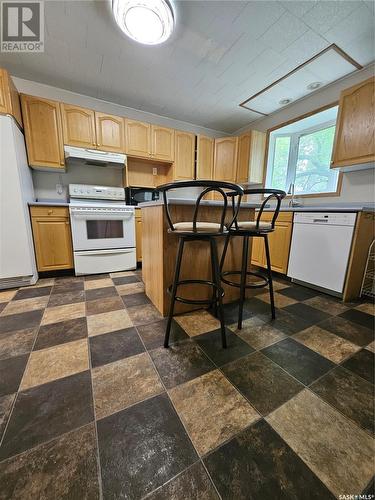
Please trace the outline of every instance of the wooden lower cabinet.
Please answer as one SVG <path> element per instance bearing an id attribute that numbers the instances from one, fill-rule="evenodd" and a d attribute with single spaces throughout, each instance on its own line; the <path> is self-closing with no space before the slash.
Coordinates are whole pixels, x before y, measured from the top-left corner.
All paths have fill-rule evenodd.
<path id="1" fill-rule="evenodd" d="M 135 212 L 135 219 L 136 241 L 136 261 L 141 263 L 142 259 L 142 222 L 141 209 L 136 209 Z"/>
<path id="2" fill-rule="evenodd" d="M 281 212 L 275 225 L 275 231 L 269 234 L 268 237 L 272 270 L 285 275 L 287 272 L 292 231 L 293 212 Z M 263 238 L 253 238 L 251 264 L 261 267 L 266 267 L 266 258 Z M 262 215 L 261 220 L 264 221 L 270 221 L 272 217 L 273 213 L 267 212 Z"/>
<path id="3" fill-rule="evenodd" d="M 68 207 L 48 207 L 32 206 L 30 209 L 34 242 L 38 271 L 45 271 L 71 269 L 74 267 L 69 213 Z"/>

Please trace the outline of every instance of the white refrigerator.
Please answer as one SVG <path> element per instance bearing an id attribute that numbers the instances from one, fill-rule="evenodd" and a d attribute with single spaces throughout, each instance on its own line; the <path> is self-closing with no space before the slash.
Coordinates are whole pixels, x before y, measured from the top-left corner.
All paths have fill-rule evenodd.
<path id="1" fill-rule="evenodd" d="M 16 287 L 33 284 L 38 280 L 28 203 L 34 201 L 34 191 L 31 172 L 27 162 L 25 143 L 23 134 L 11 116 L 0 116 L 0 289 Z"/>

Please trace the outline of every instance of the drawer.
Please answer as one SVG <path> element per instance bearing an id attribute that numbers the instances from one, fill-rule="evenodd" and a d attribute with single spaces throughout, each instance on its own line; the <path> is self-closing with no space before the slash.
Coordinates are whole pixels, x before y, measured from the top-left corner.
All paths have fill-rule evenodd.
<path id="1" fill-rule="evenodd" d="M 64 217 L 69 218 L 69 208 L 64 206 L 65 207 L 57 206 L 31 206 L 30 209 L 31 217 L 49 217 L 47 216 L 56 217 Z"/>
<path id="2" fill-rule="evenodd" d="M 277 222 L 292 222 L 293 218 L 293 212 L 286 212 L 282 211 L 281 213 L 280 211 L 277 220 Z M 266 221 L 271 221 L 274 214 L 273 212 L 263 212 L 262 217 L 261 215 L 261 220 Z M 255 218 L 256 216 L 257 218 L 257 212 L 256 214 Z"/>

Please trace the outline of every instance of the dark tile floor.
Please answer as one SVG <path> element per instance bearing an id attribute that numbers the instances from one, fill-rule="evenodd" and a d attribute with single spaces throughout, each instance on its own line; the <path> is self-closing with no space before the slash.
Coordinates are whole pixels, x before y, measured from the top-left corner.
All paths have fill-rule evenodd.
<path id="1" fill-rule="evenodd" d="M 243 330 L 236 330 L 237 304 L 225 305 L 229 349 L 221 350 L 219 321 L 205 310 L 176 317 L 173 323 L 170 349 L 162 348 L 166 322 L 145 296 L 139 272 L 126 272 L 82 278 L 41 279 L 37 286 L 0 293 L 0 499 L 32 499 L 41 498 L 185 500 L 244 499 L 320 499 L 373 492 L 374 456 L 374 308 L 372 304 L 343 304 L 338 300 L 281 280 L 275 281 L 277 314 L 275 322 L 270 319 L 268 294 L 261 290 L 245 304 Z"/>

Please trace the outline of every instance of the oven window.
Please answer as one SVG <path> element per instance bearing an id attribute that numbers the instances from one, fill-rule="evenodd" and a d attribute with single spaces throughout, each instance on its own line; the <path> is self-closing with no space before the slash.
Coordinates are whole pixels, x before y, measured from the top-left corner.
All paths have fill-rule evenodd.
<path id="1" fill-rule="evenodd" d="M 89 240 L 94 239 L 119 238 L 124 238 L 123 227 L 123 220 L 90 220 L 86 221 L 87 229 L 87 237 Z"/>

